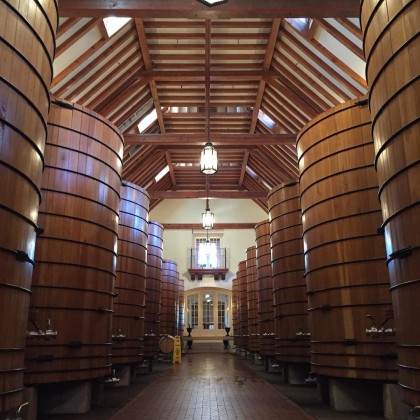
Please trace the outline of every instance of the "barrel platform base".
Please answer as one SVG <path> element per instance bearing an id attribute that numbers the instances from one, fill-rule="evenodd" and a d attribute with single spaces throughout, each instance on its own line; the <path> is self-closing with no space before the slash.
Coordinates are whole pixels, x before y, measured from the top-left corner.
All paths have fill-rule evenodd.
<path id="1" fill-rule="evenodd" d="M 286 365 L 287 378 L 287 382 L 292 385 L 305 385 L 310 372 L 310 364 L 290 363 Z"/>
<path id="2" fill-rule="evenodd" d="M 383 400 L 382 393 L 383 383 L 379 382 L 356 379 L 338 378 L 329 377 L 329 396 L 331 408 L 336 411 L 361 412 L 383 414 Z"/>
<path id="3" fill-rule="evenodd" d="M 45 415 L 54 414 L 81 414 L 86 413 L 91 409 L 92 381 L 87 381 L 85 382 L 77 382 L 59 383 L 44 385 L 38 387 L 38 412 Z"/>
<path id="4" fill-rule="evenodd" d="M 383 389 L 384 416 L 386 420 L 398 419 L 406 419 L 410 418 L 410 414 L 412 407 L 402 401 L 400 396 L 399 387 L 397 384 L 384 384 Z"/>
<path id="5" fill-rule="evenodd" d="M 132 370 L 131 366 L 117 366 L 115 370 L 115 374 L 119 380 L 118 384 L 115 385 L 118 387 L 126 387 L 130 385 L 131 381 L 131 370 Z"/>

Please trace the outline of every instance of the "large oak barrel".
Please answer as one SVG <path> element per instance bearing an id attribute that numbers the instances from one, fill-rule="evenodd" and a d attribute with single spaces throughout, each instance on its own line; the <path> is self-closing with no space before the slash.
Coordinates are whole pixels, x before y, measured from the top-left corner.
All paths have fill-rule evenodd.
<path id="1" fill-rule="evenodd" d="M 177 336 L 177 326 L 178 322 L 177 313 L 178 291 L 179 285 L 179 274 L 177 270 L 177 263 L 174 261 L 164 259 L 162 263 L 162 280 L 161 303 L 160 332 L 161 336 L 166 335 Z"/>
<path id="2" fill-rule="evenodd" d="M 310 363 L 310 338 L 308 316 L 308 306 L 306 280 L 304 276 L 305 268 L 302 232 L 302 218 L 300 202 L 300 187 L 298 182 L 275 186 L 268 194 L 268 204 L 270 223 L 270 235 L 272 262 L 273 288 L 273 294 L 276 334 L 276 357 L 280 362 L 305 363 Z"/>
<path id="3" fill-rule="evenodd" d="M 275 345 L 275 330 L 274 319 L 273 296 L 273 287 L 270 244 L 270 238 L 269 221 L 265 220 L 255 225 L 256 241 L 256 259 L 257 269 L 258 291 L 258 308 L 260 328 L 260 354 L 265 357 L 274 357 L 276 352 Z"/>
<path id="4" fill-rule="evenodd" d="M 143 349 L 146 285 L 148 226 L 149 202 L 149 196 L 145 189 L 124 180 L 121 189 L 121 200 L 119 213 L 118 240 L 118 255 L 115 288 L 114 310 L 112 331 L 113 335 L 112 360 L 113 364 L 133 364 L 141 362 L 143 357 Z"/>
<path id="5" fill-rule="evenodd" d="M 420 291 L 420 232 L 418 228 L 420 221 L 420 144 L 419 140 L 420 124 L 420 82 L 419 78 L 420 62 L 420 41 L 419 34 L 420 6 L 417 0 L 398 1 L 388 0 L 363 0 L 361 7 L 361 22 L 364 35 L 364 47 L 367 64 L 366 71 L 370 92 L 369 101 L 372 119 L 372 130 L 376 156 L 375 162 L 379 180 L 379 196 L 382 208 L 383 223 L 397 335 L 398 351 L 399 377 L 402 393 L 402 399 L 409 404 L 416 406 L 420 404 L 420 332 L 414 320 L 420 319 L 420 307 L 417 302 Z"/>
<path id="6" fill-rule="evenodd" d="M 365 332 L 373 326 L 369 317 L 373 318 L 378 327 L 384 322 L 386 328 L 392 329 L 391 308 L 391 301 L 383 235 L 377 230 L 381 223 L 381 212 L 377 196 L 377 179 L 373 163 L 374 154 L 369 113 L 366 98 L 360 98 L 340 105 L 320 115 L 304 127 L 299 134 L 297 144 L 299 161 L 306 274 L 311 335 L 311 363 L 313 372 L 328 376 L 381 380 L 396 380 L 395 341 L 393 336 L 377 336 Z"/>
<path id="7" fill-rule="evenodd" d="M 53 99 L 48 121 L 48 135 L 45 152 L 45 169 L 42 179 L 43 200 L 39 212 L 39 225 L 42 230 L 37 239 L 32 289 L 31 308 L 28 325 L 31 336 L 27 339 L 26 370 L 25 382 L 29 384 L 83 380 L 102 377 L 110 373 L 111 361 L 111 329 L 113 305 L 121 179 L 123 140 L 117 128 L 95 112 L 78 105 Z M 48 340 L 36 336 L 38 330 L 45 331 L 50 323 L 52 331 L 57 331 L 57 336 Z"/>
<path id="8" fill-rule="evenodd" d="M 247 248 L 246 273 L 247 281 L 248 323 L 249 345 L 249 352 L 259 352 L 260 348 L 259 335 L 259 327 L 258 304 L 258 285 L 256 267 L 256 246 Z"/>
<path id="9" fill-rule="evenodd" d="M 160 326 L 161 300 L 162 271 L 163 251 L 163 233 L 164 229 L 162 225 L 155 221 L 149 221 L 147 252 L 147 269 L 146 292 L 145 325 L 144 346 L 143 357 L 152 358 L 158 356 L 159 352 Z"/>
<path id="10" fill-rule="evenodd" d="M 179 307 L 178 316 L 178 335 L 182 337 L 184 335 L 185 317 L 185 302 L 184 283 L 185 283 L 183 278 L 179 277 L 178 301 L 178 309 Z"/>
<path id="11" fill-rule="evenodd" d="M 238 281 L 238 299 L 239 337 L 239 347 L 248 351 L 249 345 L 248 320 L 247 310 L 248 312 L 247 291 L 246 259 L 239 262 L 238 267 L 237 279 Z"/>
<path id="12" fill-rule="evenodd" d="M 233 329 L 234 343 L 236 347 L 240 347 L 239 324 L 239 309 L 238 311 L 239 303 L 239 280 L 238 278 L 239 272 L 236 272 L 236 277 L 232 279 L 232 325 Z"/>
<path id="13" fill-rule="evenodd" d="M 33 0 L 19 1 L 10 1 L 0 0 L 0 9 L 0 199 L 0 353 L 0 415 L 12 416 L 23 401 L 23 382 L 25 335 L 28 313 L 36 236 L 38 210 L 41 197 L 40 189 L 47 127 L 46 121 L 50 102 L 49 90 L 52 78 L 52 65 L 55 48 L 55 37 L 58 20 L 57 3 L 53 0 L 37 1 Z"/>

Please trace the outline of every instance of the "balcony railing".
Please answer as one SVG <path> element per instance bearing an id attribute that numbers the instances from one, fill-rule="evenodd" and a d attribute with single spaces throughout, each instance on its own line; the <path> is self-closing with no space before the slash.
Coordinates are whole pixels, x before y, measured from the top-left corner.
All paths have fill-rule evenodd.
<path id="1" fill-rule="evenodd" d="M 220 248 L 213 244 L 204 244 L 195 248 L 191 248 L 188 250 L 189 256 L 189 271 L 191 276 L 191 280 L 202 280 L 203 275 L 213 275 L 215 280 L 224 280 L 228 269 L 228 254 L 226 248 Z"/>

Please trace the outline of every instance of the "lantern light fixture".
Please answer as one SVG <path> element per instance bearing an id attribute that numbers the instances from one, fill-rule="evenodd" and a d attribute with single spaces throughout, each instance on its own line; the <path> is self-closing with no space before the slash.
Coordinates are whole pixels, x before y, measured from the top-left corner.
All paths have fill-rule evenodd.
<path id="1" fill-rule="evenodd" d="M 218 154 L 212 143 L 209 140 L 204 146 L 204 147 L 201 151 L 200 166 L 201 164 L 201 173 L 208 175 L 212 175 L 217 172 L 218 158 Z"/>
<path id="2" fill-rule="evenodd" d="M 202 223 L 203 229 L 212 229 L 214 224 L 214 213 L 211 212 L 209 206 L 209 200 L 207 197 L 206 202 L 206 208 L 204 213 L 202 213 Z"/>
<path id="3" fill-rule="evenodd" d="M 203 4 L 209 7 L 212 7 L 220 5 L 228 2 L 228 0 L 196 0 Z"/>

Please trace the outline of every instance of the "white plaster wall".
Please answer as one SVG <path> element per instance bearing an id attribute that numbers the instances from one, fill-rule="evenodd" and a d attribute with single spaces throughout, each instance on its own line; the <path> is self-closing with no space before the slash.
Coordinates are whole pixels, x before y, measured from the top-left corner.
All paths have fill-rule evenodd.
<path id="1" fill-rule="evenodd" d="M 205 230 L 194 231 L 186 229 L 166 229 L 163 236 L 164 258 L 176 261 L 178 265 L 178 270 L 185 282 L 185 291 L 198 287 L 220 287 L 232 290 L 232 279 L 236 277 L 239 261 L 246 259 L 246 248 L 255 245 L 255 229 L 238 229 L 214 230 L 214 235 L 221 235 L 221 246 L 227 248 L 229 270 L 225 280 L 215 280 L 210 276 L 204 276 L 203 280 L 190 280 L 188 270 L 189 260 L 188 249 L 194 246 L 195 235 L 205 236 Z M 215 223 L 258 223 L 268 218 L 267 214 L 251 200 L 215 199 L 210 201 L 210 209 L 215 215 Z M 205 208 L 205 200 L 199 199 L 185 199 L 181 200 L 173 199 L 164 201 L 151 211 L 149 219 L 157 221 L 163 224 L 168 223 L 201 223 L 201 214 Z"/>

